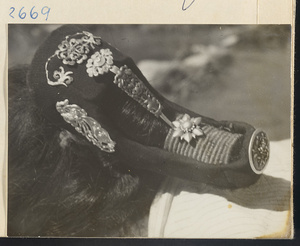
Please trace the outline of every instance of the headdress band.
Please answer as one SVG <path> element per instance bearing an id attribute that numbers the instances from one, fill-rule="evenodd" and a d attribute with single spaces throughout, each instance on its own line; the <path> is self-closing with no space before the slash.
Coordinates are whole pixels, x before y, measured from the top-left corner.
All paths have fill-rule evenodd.
<path id="1" fill-rule="evenodd" d="M 162 112 L 162 108 L 161 104 L 144 84 L 132 71 L 132 70 L 125 65 L 120 67 L 115 66 L 113 60 L 113 55 L 110 49 L 100 49 L 95 52 L 88 58 L 89 53 L 95 50 L 97 46 L 101 46 L 102 42 L 101 38 L 95 36 L 89 32 L 83 31 L 71 36 L 73 37 L 68 36 L 62 41 L 53 55 L 49 57 L 45 65 L 47 83 L 52 86 L 62 85 L 67 87 L 73 82 L 72 71 L 67 71 L 61 66 L 53 72 L 53 77 L 56 81 L 52 81 L 49 77 L 48 65 L 52 58 L 56 56 L 66 65 L 73 66 L 77 64 L 82 64 L 86 59 L 86 71 L 89 77 L 96 77 L 112 71 L 115 75 L 113 82 L 118 85 L 119 88 L 150 112 L 164 121 L 172 128 L 175 126 L 172 123 Z"/>

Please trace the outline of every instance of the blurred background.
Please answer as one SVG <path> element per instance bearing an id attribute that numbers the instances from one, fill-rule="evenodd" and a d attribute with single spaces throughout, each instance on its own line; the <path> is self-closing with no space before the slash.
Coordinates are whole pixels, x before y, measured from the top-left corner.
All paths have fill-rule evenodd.
<path id="1" fill-rule="evenodd" d="M 291 98 L 291 30 L 289 25 L 170 25 L 88 25 L 87 27 L 96 35 L 101 37 L 134 59 L 138 66 L 152 85 L 161 93 L 171 100 L 203 115 L 219 120 L 234 120 L 247 122 L 258 128 L 263 128 L 268 134 L 271 140 L 278 140 L 290 138 L 291 108 L 290 104 Z M 8 66 L 12 67 L 20 64 L 29 64 L 36 50 L 50 32 L 60 25 L 30 25 L 10 24 L 8 30 Z"/>

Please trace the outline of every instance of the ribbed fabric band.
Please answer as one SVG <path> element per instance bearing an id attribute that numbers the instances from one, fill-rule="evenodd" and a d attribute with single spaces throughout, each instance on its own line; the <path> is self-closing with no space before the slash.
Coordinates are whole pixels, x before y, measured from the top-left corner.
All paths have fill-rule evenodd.
<path id="1" fill-rule="evenodd" d="M 227 164 L 233 159 L 237 152 L 240 145 L 240 140 L 242 140 L 242 135 L 233 133 L 210 126 L 201 127 L 206 136 L 199 137 L 195 140 L 193 139 L 190 144 L 183 140 L 178 137 L 172 137 L 174 131 L 170 130 L 166 138 L 164 146 L 165 149 L 171 152 L 195 159 L 199 161 L 211 164 L 217 164 L 222 163 Z M 192 144 L 193 141 L 196 141 L 196 144 Z"/>

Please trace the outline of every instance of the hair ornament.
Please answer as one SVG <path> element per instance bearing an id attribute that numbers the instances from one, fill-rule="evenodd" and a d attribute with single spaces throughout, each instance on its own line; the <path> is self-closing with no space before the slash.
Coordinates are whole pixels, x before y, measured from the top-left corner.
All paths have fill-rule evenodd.
<path id="1" fill-rule="evenodd" d="M 109 72 L 113 65 L 113 61 L 112 52 L 108 49 L 100 49 L 100 51 L 95 52 L 87 62 L 87 64 L 86 64 L 88 76 L 91 77 L 95 76 L 102 75 Z"/>
<path id="2" fill-rule="evenodd" d="M 66 72 L 62 66 L 59 67 L 59 71 L 56 69 L 52 75 L 56 81 L 52 81 L 49 77 L 48 65 L 52 58 L 56 57 L 61 60 L 63 64 L 73 66 L 76 64 L 82 64 L 88 58 L 88 54 L 94 49 L 95 49 L 95 45 L 101 45 L 101 38 L 95 36 L 88 32 L 85 31 L 74 34 L 71 39 L 70 36 L 66 36 L 64 40 L 58 45 L 58 48 L 53 55 L 49 57 L 45 65 L 46 76 L 47 78 L 47 83 L 52 86 L 63 85 L 67 87 L 73 80 L 73 79 L 70 75 L 74 73 L 70 71 Z"/>
<path id="3" fill-rule="evenodd" d="M 92 49 L 95 49 L 95 45 L 101 45 L 101 39 L 102 38 L 93 36 L 94 35 L 88 32 L 84 31 L 81 33 L 76 33 L 73 38 L 70 38 L 70 36 L 66 36 L 66 37 L 58 47 L 58 50 L 54 51 L 56 56 L 63 61 L 63 64 L 70 65 L 80 64 L 88 58 L 88 56 L 87 56 Z M 79 35 L 83 36 L 80 38 L 74 38 Z"/>
<path id="4" fill-rule="evenodd" d="M 248 152 L 250 165 L 252 170 L 257 174 L 261 174 L 267 165 L 269 159 L 270 151 L 269 141 L 267 136 L 265 132 L 264 132 L 260 129 L 256 129 L 253 133 L 252 137 L 249 144 Z"/>
<path id="5" fill-rule="evenodd" d="M 201 117 L 193 118 L 192 118 L 187 114 L 183 114 L 185 115 L 180 116 L 177 120 L 172 122 L 175 127 L 173 135 L 173 137 L 180 137 L 181 140 L 185 139 L 184 140 L 189 143 L 193 138 L 201 137 L 206 135 L 204 133 L 200 126 L 201 121 L 202 121 Z"/>
<path id="6" fill-rule="evenodd" d="M 60 65 L 59 69 L 54 71 L 53 76 L 57 81 L 58 82 L 54 82 L 48 81 L 48 83 L 53 83 L 50 85 L 65 85 L 67 88 L 67 85 L 71 83 L 73 80 L 73 79 L 70 75 L 74 73 L 70 71 L 66 72 L 65 72 L 64 68 L 61 66 Z"/>
<path id="7" fill-rule="evenodd" d="M 139 103 L 142 106 L 157 117 L 159 117 L 164 121 L 172 128 L 174 128 L 174 126 L 170 120 L 162 113 L 162 108 L 161 104 L 139 78 L 125 65 L 121 66 L 120 68 L 114 65 L 113 58 L 113 54 L 109 48 L 96 50 L 96 46 L 101 46 L 102 44 L 101 38 L 95 36 L 89 32 L 83 31 L 84 32 L 79 32 L 73 35 L 66 36 L 64 40 L 58 45 L 58 48 L 53 55 L 49 57 L 45 65 L 46 76 L 47 78 L 47 83 L 52 86 L 62 85 L 66 87 L 73 82 L 72 71 L 67 71 L 61 66 L 53 72 L 52 76 L 55 81 L 52 81 L 49 77 L 49 71 L 48 66 L 50 61 L 56 56 L 64 65 L 73 66 L 82 64 L 86 61 L 86 72 L 89 77 L 97 77 L 106 73 L 111 72 L 115 74 L 114 83 L 129 96 Z"/>
<path id="8" fill-rule="evenodd" d="M 103 128 L 101 126 L 96 120 L 92 118 L 87 116 L 87 112 L 75 104 L 69 104 L 69 102 L 66 98 L 66 100 L 62 101 L 56 103 L 56 108 L 66 122 L 70 124 L 74 127 L 76 131 L 80 133 L 84 136 L 91 142 L 99 148 L 104 151 L 110 153 L 115 151 L 114 149 L 116 142 L 112 141 L 107 131 Z"/>

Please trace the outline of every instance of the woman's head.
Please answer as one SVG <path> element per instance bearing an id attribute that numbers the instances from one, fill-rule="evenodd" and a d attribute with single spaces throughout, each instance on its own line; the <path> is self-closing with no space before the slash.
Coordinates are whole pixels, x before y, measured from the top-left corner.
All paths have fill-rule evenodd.
<path id="1" fill-rule="evenodd" d="M 250 169 L 248 149 L 255 129 L 250 125 L 237 122 L 218 122 L 185 109 L 168 101 L 153 89 L 132 60 L 96 35 L 89 32 L 81 26 L 66 25 L 54 31 L 38 49 L 29 68 L 11 70 L 9 74 L 10 94 L 9 110 L 10 120 L 9 128 L 10 196 L 10 226 L 12 234 L 23 234 L 27 231 L 31 234 L 60 235 L 64 233 L 70 235 L 130 235 L 129 229 L 124 224 L 139 220 L 139 215 L 146 215 L 161 178 L 165 176 L 177 177 L 210 184 L 223 188 L 234 188 L 248 185 L 256 181 L 259 176 Z M 18 206 L 18 202 L 26 203 L 23 210 Z M 259 172 L 263 170 L 264 165 L 256 167 Z M 15 179 L 24 173 L 20 181 Z"/>

